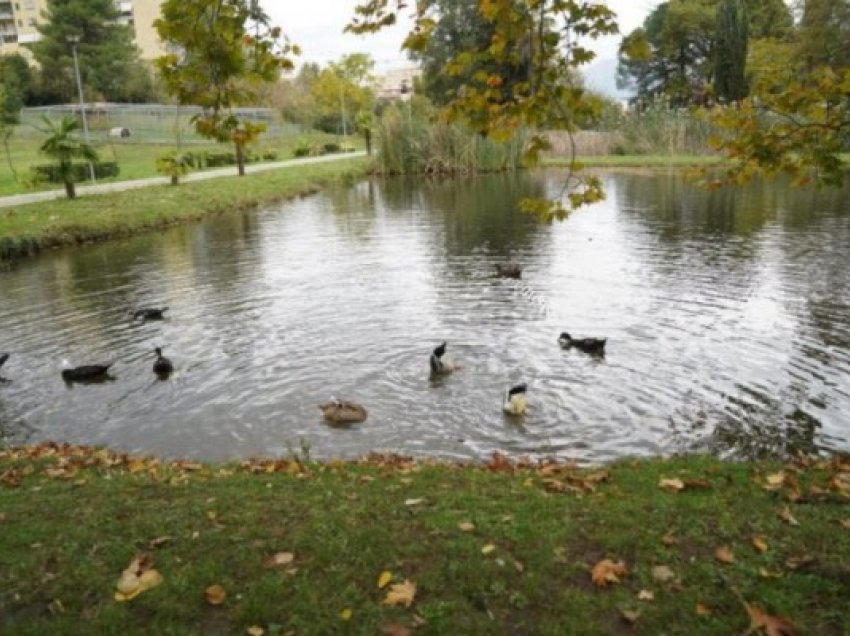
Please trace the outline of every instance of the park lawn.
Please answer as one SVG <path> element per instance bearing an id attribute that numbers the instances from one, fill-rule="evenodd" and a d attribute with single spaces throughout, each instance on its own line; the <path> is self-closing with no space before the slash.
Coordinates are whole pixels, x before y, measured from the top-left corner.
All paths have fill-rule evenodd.
<path id="1" fill-rule="evenodd" d="M 628 461 L 583 470 L 569 464 L 516 465 L 497 455 L 488 464 L 458 465 L 379 455 L 362 462 L 312 462 L 305 456 L 222 465 L 159 461 L 90 449 L 49 445 L 0 452 L 0 634 L 66 634 L 465 634 L 582 635 L 605 634 L 742 634 L 752 625 L 771 625 L 775 634 L 850 634 L 847 590 L 850 580 L 850 460 L 799 460 L 790 464 L 730 462 L 702 456 Z M 116 585 L 132 558 L 147 554 L 137 572 L 152 566 L 162 581 L 129 601 L 115 599 Z"/>
<path id="2" fill-rule="evenodd" d="M 200 219 L 209 214 L 252 207 L 278 200 L 316 191 L 320 187 L 336 182 L 347 182 L 367 173 L 368 159 L 360 157 L 319 163 L 295 166 L 237 177 L 226 177 L 172 186 L 146 186 L 141 197 L 138 190 L 78 197 L 74 200 L 62 199 L 0 209 L 0 259 L 22 256 L 42 249 L 118 237 Z"/>
<path id="3" fill-rule="evenodd" d="M 47 164 L 51 161 L 37 150 L 45 138 L 31 129 L 23 129 L 13 134 L 9 141 L 12 167 L 4 149 L 0 148 L 3 155 L 0 161 L 0 197 L 40 190 L 61 189 L 63 184 L 49 183 L 31 184 L 30 166 Z M 118 176 L 98 180 L 99 184 L 158 176 L 155 163 L 158 157 L 176 149 L 176 145 L 172 143 L 159 143 L 129 139 L 100 139 L 93 142 L 102 162 L 118 162 L 120 171 Z M 281 136 L 277 138 L 263 138 L 250 149 L 255 152 L 274 151 L 278 160 L 292 159 L 295 146 L 303 142 L 319 145 L 341 141 L 338 136 L 317 132 Z M 189 152 L 233 153 L 232 145 L 193 140 L 182 144 L 182 151 Z M 360 148 L 363 144 L 359 138 L 351 137 L 345 143 Z"/>

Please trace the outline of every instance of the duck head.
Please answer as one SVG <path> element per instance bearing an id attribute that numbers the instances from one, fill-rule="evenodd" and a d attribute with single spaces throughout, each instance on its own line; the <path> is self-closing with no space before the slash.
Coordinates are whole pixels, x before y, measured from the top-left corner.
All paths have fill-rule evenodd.
<path id="1" fill-rule="evenodd" d="M 570 334 L 566 332 L 562 332 L 559 337 L 558 341 L 561 346 L 565 346 L 569 344 L 572 340 Z"/>

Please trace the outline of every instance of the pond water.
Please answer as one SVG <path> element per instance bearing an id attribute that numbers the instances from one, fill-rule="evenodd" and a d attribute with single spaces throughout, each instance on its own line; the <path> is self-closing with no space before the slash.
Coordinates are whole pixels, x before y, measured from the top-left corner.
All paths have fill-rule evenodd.
<path id="1" fill-rule="evenodd" d="M 850 448 L 850 191 L 794 190 L 779 182 L 711 193 L 695 189 L 674 173 L 605 173 L 607 200 L 556 225 L 543 225 L 517 212 L 516 200 L 557 190 L 557 173 L 490 176 L 466 180 L 363 182 L 251 213 L 221 215 L 200 224 L 101 245 L 47 254 L 0 273 L 0 350 L 12 351 L 0 389 L 0 433 L 13 443 L 53 439 L 176 457 L 212 459 L 278 455 L 308 447 L 314 457 L 352 457 L 375 449 L 452 458 L 482 458 L 499 449 L 512 455 L 554 455 L 587 461 L 696 450 L 738 457 Z M 325 426 L 317 405 L 333 397 L 358 401 L 369 409 L 368 421 L 348 428 Z M 77 364 L 115 360 L 113 382 L 66 386 L 59 375 L 63 358 Z M 601 359 L 558 348 L 557 337 L 563 329 L 577 336 L 608 336 L 607 355 Z M 437 381 L 428 378 L 428 353 L 444 339 L 463 371 Z M 521 380 L 528 383 L 529 412 L 520 420 L 501 414 L 504 388 Z M 129 306 L 169 305 L 168 320 L 132 325 L 125 315 Z M 151 371 L 154 346 L 163 346 L 178 370 L 168 381 L 158 381 Z M 495 263 L 519 262 L 524 268 L 522 281 L 493 278 Z"/>

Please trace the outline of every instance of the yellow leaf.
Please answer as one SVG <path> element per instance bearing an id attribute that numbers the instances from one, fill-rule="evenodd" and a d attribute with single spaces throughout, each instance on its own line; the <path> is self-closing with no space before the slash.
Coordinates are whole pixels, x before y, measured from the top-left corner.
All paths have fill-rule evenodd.
<path id="1" fill-rule="evenodd" d="M 217 606 L 224 603 L 226 596 L 226 590 L 220 585 L 216 584 L 208 587 L 205 592 L 207 601 L 210 605 Z"/>
<path id="2" fill-rule="evenodd" d="M 294 559 L 294 554 L 287 552 L 280 552 L 267 556 L 263 562 L 263 567 L 267 569 L 290 564 Z"/>
<path id="3" fill-rule="evenodd" d="M 481 550 L 482 554 L 486 555 L 490 554 L 496 550 L 496 546 L 492 544 L 488 544 L 481 548 Z"/>
<path id="4" fill-rule="evenodd" d="M 405 502 L 404 502 L 406 506 L 414 506 L 419 505 L 425 502 L 425 498 L 412 498 L 405 500 Z"/>
<path id="5" fill-rule="evenodd" d="M 783 578 L 783 572 L 774 572 L 770 571 L 763 567 L 759 567 L 759 575 L 763 578 Z"/>
<path id="6" fill-rule="evenodd" d="M 730 564 L 735 562 L 735 558 L 733 553 L 731 549 L 727 546 L 721 546 L 716 549 L 714 553 L 715 559 L 721 562 L 721 563 Z"/>
<path id="7" fill-rule="evenodd" d="M 262 627 L 256 626 L 251 626 L 247 628 L 247 632 L 248 636 L 265 636 L 265 631 Z"/>
<path id="8" fill-rule="evenodd" d="M 345 621 L 346 621 L 350 620 L 353 614 L 353 612 L 351 608 L 344 608 L 340 613 L 340 618 Z"/>
<path id="9" fill-rule="evenodd" d="M 765 489 L 771 490 L 775 490 L 781 487 L 784 483 L 786 476 L 785 471 L 779 471 L 779 472 L 766 476 L 766 484 Z"/>
<path id="10" fill-rule="evenodd" d="M 377 586 L 380 590 L 388 585 L 392 578 L 392 573 L 386 570 L 381 572 L 378 578 L 377 582 Z"/>
<path id="11" fill-rule="evenodd" d="M 639 600 L 650 601 L 654 600 L 654 594 L 651 590 L 643 589 L 638 593 L 637 597 Z"/>
<path id="12" fill-rule="evenodd" d="M 659 486 L 669 492 L 678 492 L 684 488 L 684 483 L 681 479 L 673 478 L 662 478 L 659 483 Z"/>
<path id="13" fill-rule="evenodd" d="M 458 524 L 458 528 L 463 532 L 472 532 L 475 528 L 474 524 L 470 522 L 466 521 Z"/>
<path id="14" fill-rule="evenodd" d="M 760 553 L 765 553 L 769 547 L 764 537 L 758 536 L 752 538 L 752 543 L 753 547 Z"/>
<path id="15" fill-rule="evenodd" d="M 393 584 L 390 588 L 385 599 L 382 601 L 382 605 L 391 606 L 399 606 L 410 607 L 415 597 L 416 591 L 416 584 L 408 580 L 403 581 L 405 582 Z"/>
<path id="16" fill-rule="evenodd" d="M 666 582 L 670 580 L 675 578 L 675 573 L 669 566 L 663 565 L 652 567 L 652 573 L 653 579 L 659 582 Z"/>
<path id="17" fill-rule="evenodd" d="M 700 616 L 706 616 L 710 615 L 711 611 L 707 605 L 703 603 L 697 603 L 695 610 L 696 614 Z"/>
<path id="18" fill-rule="evenodd" d="M 591 574 L 592 582 L 599 587 L 605 587 L 611 583 L 619 582 L 621 577 L 626 575 L 628 571 L 627 567 L 624 562 L 620 561 L 615 562 L 608 559 L 604 559 L 596 564 L 593 568 Z"/>
<path id="19" fill-rule="evenodd" d="M 115 600 L 124 602 L 131 600 L 143 592 L 158 585 L 163 581 L 163 577 L 151 567 L 151 562 L 147 555 L 141 554 L 134 557 L 127 568 L 123 572 L 116 585 Z"/>

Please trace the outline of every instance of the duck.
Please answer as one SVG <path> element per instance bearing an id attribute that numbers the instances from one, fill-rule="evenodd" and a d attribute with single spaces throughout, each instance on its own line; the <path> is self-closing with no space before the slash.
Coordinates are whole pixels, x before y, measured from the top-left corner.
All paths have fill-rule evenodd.
<path id="1" fill-rule="evenodd" d="M 522 277 L 522 268 L 516 264 L 495 264 L 496 274 L 497 277 L 519 279 Z"/>
<path id="2" fill-rule="evenodd" d="M 170 359 L 162 355 L 162 350 L 159 346 L 154 349 L 157 358 L 153 365 L 153 371 L 158 375 L 169 375 L 173 370 L 173 365 Z"/>
<path id="3" fill-rule="evenodd" d="M 66 366 L 62 371 L 62 378 L 67 382 L 78 382 L 95 381 L 107 379 L 109 369 L 115 362 L 110 362 L 105 364 L 99 364 L 85 365 L 77 367 Z"/>
<path id="4" fill-rule="evenodd" d="M 362 405 L 349 401 L 341 401 L 331 397 L 331 402 L 324 404 L 318 406 L 322 412 L 325 420 L 335 424 L 345 424 L 363 422 L 368 416 L 367 410 Z"/>
<path id="5" fill-rule="evenodd" d="M 574 347 L 586 353 L 596 354 L 600 354 L 604 353 L 604 349 L 607 339 L 605 338 L 591 338 L 573 339 L 568 332 L 562 332 L 557 340 L 562 348 L 567 348 Z"/>
<path id="6" fill-rule="evenodd" d="M 429 358 L 429 365 L 432 374 L 449 374 L 462 368 L 453 362 L 450 357 L 445 355 L 446 353 L 447 342 L 444 341 L 437 347 L 433 351 Z"/>
<path id="7" fill-rule="evenodd" d="M 504 412 L 511 415 L 522 415 L 526 412 L 527 404 L 526 396 L 527 386 L 526 382 L 509 388 L 505 394 L 505 401 L 503 407 Z"/>
<path id="8" fill-rule="evenodd" d="M 164 319 L 164 312 L 168 311 L 168 307 L 157 308 L 151 307 L 142 308 L 130 309 L 129 312 L 132 320 L 140 319 L 144 321 L 149 320 L 160 320 Z"/>

